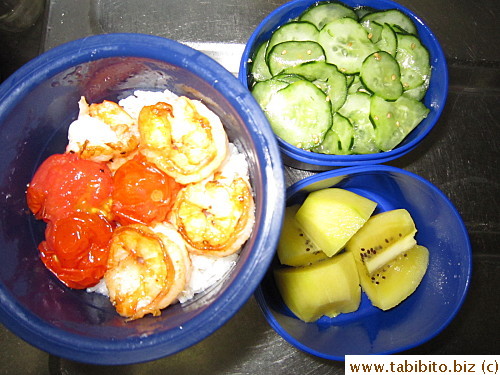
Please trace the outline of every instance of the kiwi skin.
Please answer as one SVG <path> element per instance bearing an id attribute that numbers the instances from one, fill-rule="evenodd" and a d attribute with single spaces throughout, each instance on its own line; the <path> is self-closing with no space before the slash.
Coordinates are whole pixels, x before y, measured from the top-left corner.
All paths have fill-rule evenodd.
<path id="1" fill-rule="evenodd" d="M 315 244 L 319 248 L 330 257 L 340 252 L 351 238 L 366 222 L 370 217 L 378 204 L 373 201 L 348 190 L 337 188 L 325 188 L 327 189 L 317 190 L 309 194 L 295 215 L 297 221 L 303 230 Z"/>
<path id="2" fill-rule="evenodd" d="M 300 320 L 307 322 L 314 322 L 322 316 L 334 317 L 340 314 L 356 311 L 359 307 L 361 299 L 361 289 L 359 285 L 359 278 L 354 259 L 351 253 L 345 252 L 308 266 L 298 267 L 282 267 L 274 268 L 273 273 L 275 282 L 284 303 Z"/>
<path id="3" fill-rule="evenodd" d="M 327 258 L 326 254 L 319 249 L 314 244 L 303 231 L 295 219 L 295 215 L 301 205 L 293 205 L 286 208 L 282 231 L 278 245 L 277 254 L 281 264 L 291 266 L 305 266 Z"/>

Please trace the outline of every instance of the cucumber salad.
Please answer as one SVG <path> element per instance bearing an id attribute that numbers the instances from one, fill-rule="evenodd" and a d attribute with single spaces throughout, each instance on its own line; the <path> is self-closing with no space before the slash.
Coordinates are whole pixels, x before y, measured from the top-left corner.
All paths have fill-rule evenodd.
<path id="1" fill-rule="evenodd" d="M 293 146 L 314 152 L 333 155 L 366 154 L 392 150 L 427 116 L 429 110 L 422 101 L 429 85 L 431 70 L 429 52 L 420 40 L 414 22 L 398 9 L 376 10 L 365 8 L 352 8 L 338 2 L 315 3 L 297 18 L 289 21 L 274 31 L 270 38 L 258 47 L 250 64 L 250 85 L 252 93 L 264 111 L 276 135 Z"/>

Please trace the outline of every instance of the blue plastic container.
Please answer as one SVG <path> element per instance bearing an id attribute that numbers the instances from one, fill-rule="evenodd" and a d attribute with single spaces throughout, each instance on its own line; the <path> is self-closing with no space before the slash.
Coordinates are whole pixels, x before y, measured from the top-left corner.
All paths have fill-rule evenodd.
<path id="1" fill-rule="evenodd" d="M 428 269 L 418 289 L 408 298 L 391 310 L 383 311 L 373 306 L 363 292 L 360 308 L 355 312 L 340 315 L 334 318 L 323 317 L 313 323 L 305 323 L 294 316 L 284 303 L 276 287 L 271 268 L 256 291 L 256 298 L 269 324 L 289 343 L 306 352 L 321 357 L 334 360 L 344 360 L 346 354 L 387 354 L 399 352 L 415 347 L 431 339 L 445 328 L 459 311 L 468 290 L 471 274 L 471 246 L 465 226 L 455 207 L 441 191 L 423 178 L 398 168 L 386 166 L 358 166 L 319 173 L 296 183 L 287 189 L 287 205 L 302 203 L 309 192 L 333 186 L 349 190 L 377 202 L 376 213 L 399 208 L 406 208 L 413 217 L 418 231 L 416 235 L 417 242 L 429 249 L 430 256 Z M 279 266 L 276 258 L 272 266 Z"/>
<path id="2" fill-rule="evenodd" d="M 207 56 L 177 42 L 158 37 L 135 34 L 108 34 L 81 39 L 58 47 L 41 55 L 17 71 L 0 86 L 0 193 L 1 197 L 0 264 L 0 321 L 10 330 L 31 344 L 52 354 L 78 361 L 99 364 L 128 364 L 152 360 L 175 353 L 196 343 L 215 331 L 234 315 L 253 293 L 271 261 L 281 226 L 285 187 L 279 148 L 265 117 L 250 94 L 233 75 Z M 201 100 L 222 119 L 230 140 L 247 156 L 251 181 L 256 199 L 256 221 L 253 233 L 243 249 L 235 269 L 222 281 L 187 304 L 170 306 L 157 318 L 149 316 L 128 323 L 116 314 L 108 299 L 104 296 L 66 288 L 45 268 L 39 258 L 37 247 L 44 235 L 44 224 L 34 219 L 26 206 L 25 189 L 38 165 L 50 154 L 64 152 L 68 125 L 78 114 L 78 99 L 84 94 L 90 103 L 107 99 L 114 100 L 130 95 L 135 89 L 158 90 L 169 89 L 178 94 Z"/>
<path id="3" fill-rule="evenodd" d="M 434 127 L 440 116 L 445 105 L 448 91 L 448 73 L 446 59 L 442 49 L 436 37 L 422 19 L 413 12 L 405 7 L 390 0 L 346 0 L 341 2 L 353 8 L 364 6 L 376 9 L 398 9 L 410 17 L 416 25 L 421 41 L 427 48 L 430 54 L 430 60 L 432 72 L 430 83 L 424 102 L 430 110 L 429 114 L 406 138 L 402 143 L 392 150 L 375 154 L 359 155 L 327 155 L 310 152 L 296 147 L 278 138 L 278 143 L 283 155 L 283 163 L 296 168 L 310 170 L 326 170 L 338 166 L 350 166 L 383 163 L 396 159 L 415 149 Z M 250 61 L 258 47 L 269 38 L 278 27 L 297 17 L 312 5 L 318 2 L 317 0 L 293 0 L 279 7 L 267 16 L 256 28 L 249 39 L 242 55 L 239 70 L 239 79 L 246 87 L 250 87 L 249 76 Z"/>

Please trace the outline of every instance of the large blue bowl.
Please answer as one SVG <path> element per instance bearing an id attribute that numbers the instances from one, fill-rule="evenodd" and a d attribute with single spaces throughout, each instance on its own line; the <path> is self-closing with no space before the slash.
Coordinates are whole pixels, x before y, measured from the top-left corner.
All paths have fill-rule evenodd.
<path id="1" fill-rule="evenodd" d="M 285 188 L 279 149 L 265 117 L 250 94 L 233 75 L 207 56 L 177 42 L 158 37 L 135 34 L 111 34 L 86 38 L 68 43 L 41 55 L 17 71 L 0 86 L 0 197 L 1 201 L 0 254 L 0 321 L 10 330 L 31 344 L 52 354 L 78 361 L 99 364 L 127 364 L 151 360 L 172 354 L 195 344 L 223 325 L 251 296 L 271 261 L 281 226 Z M 43 237 L 44 224 L 34 219 L 27 209 L 25 194 L 26 186 L 38 166 L 49 154 L 64 152 L 68 125 L 78 114 L 78 100 L 83 94 L 91 102 L 107 99 L 114 100 L 131 94 L 134 89 L 157 90 L 169 89 L 178 94 L 201 100 L 221 118 L 230 139 L 247 156 L 251 181 L 255 193 L 256 209 L 255 229 L 243 248 L 237 265 L 225 279 L 184 306 L 178 304 L 165 309 L 160 317 L 147 317 L 128 323 L 118 316 L 106 297 L 66 288 L 41 264 L 36 247 Z"/>
<path id="2" fill-rule="evenodd" d="M 343 0 L 342 3 L 353 8 L 364 6 L 376 9 L 398 9 L 410 17 L 416 25 L 421 41 L 427 48 L 430 54 L 432 74 L 429 87 L 424 100 L 425 105 L 430 109 L 430 113 L 406 138 L 402 143 L 392 150 L 375 154 L 359 155 L 328 155 L 310 152 L 296 147 L 278 138 L 278 143 L 283 155 L 283 162 L 292 167 L 309 170 L 324 170 L 339 166 L 349 166 L 375 164 L 387 162 L 400 157 L 415 149 L 434 127 L 440 116 L 445 105 L 448 91 L 448 76 L 447 63 L 442 49 L 436 37 L 422 19 L 413 12 L 405 7 L 390 0 Z M 268 39 L 277 28 L 292 19 L 296 18 L 309 7 L 318 2 L 318 0 L 292 0 L 277 8 L 264 19 L 253 32 L 246 45 L 240 62 L 239 73 L 239 79 L 246 87 L 250 87 L 250 62 L 257 48 Z"/>
<path id="3" fill-rule="evenodd" d="M 406 208 L 413 217 L 418 231 L 416 235 L 417 242 L 429 249 L 430 256 L 428 269 L 420 285 L 412 295 L 390 311 L 383 311 L 373 306 L 363 292 L 360 307 L 357 311 L 332 318 L 323 317 L 313 323 L 304 323 L 294 316 L 283 302 L 275 284 L 271 270 L 279 264 L 276 260 L 256 291 L 256 298 L 268 322 L 286 341 L 304 351 L 317 356 L 333 360 L 344 360 L 345 355 L 362 354 L 387 354 L 399 352 L 415 347 L 431 339 L 445 328 L 459 311 L 469 287 L 471 272 L 471 248 L 468 234 L 459 213 L 445 195 L 431 183 L 416 175 L 398 168 L 386 166 L 358 166 L 319 173 L 296 183 L 287 189 L 287 205 L 302 203 L 309 192 L 333 186 L 347 189 L 377 202 L 376 213 L 399 208 Z"/>

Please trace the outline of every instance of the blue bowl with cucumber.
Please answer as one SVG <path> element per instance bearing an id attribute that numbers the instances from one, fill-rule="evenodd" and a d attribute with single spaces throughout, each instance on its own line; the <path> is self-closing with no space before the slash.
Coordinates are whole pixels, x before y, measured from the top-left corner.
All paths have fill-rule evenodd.
<path id="1" fill-rule="evenodd" d="M 249 88 L 266 115 L 277 137 L 285 165 L 310 170 L 326 170 L 335 167 L 384 163 L 402 156 L 416 148 L 437 122 L 445 105 L 448 88 L 448 74 L 446 60 L 440 44 L 428 26 L 412 11 L 390 0 L 347 0 L 340 2 L 309 0 L 293 0 L 277 8 L 260 23 L 251 36 L 242 55 L 239 73 L 239 80 Z"/>
<path id="2" fill-rule="evenodd" d="M 331 360 L 344 360 L 346 355 L 388 354 L 406 351 L 424 343 L 433 338 L 445 328 L 457 314 L 466 296 L 471 277 L 471 247 L 467 231 L 459 213 L 446 196 L 430 182 L 414 174 L 395 167 L 383 165 L 369 165 L 343 168 L 322 172 L 295 183 L 287 189 L 284 222 L 274 261 L 254 294 L 268 322 L 287 342 L 308 353 Z"/>

